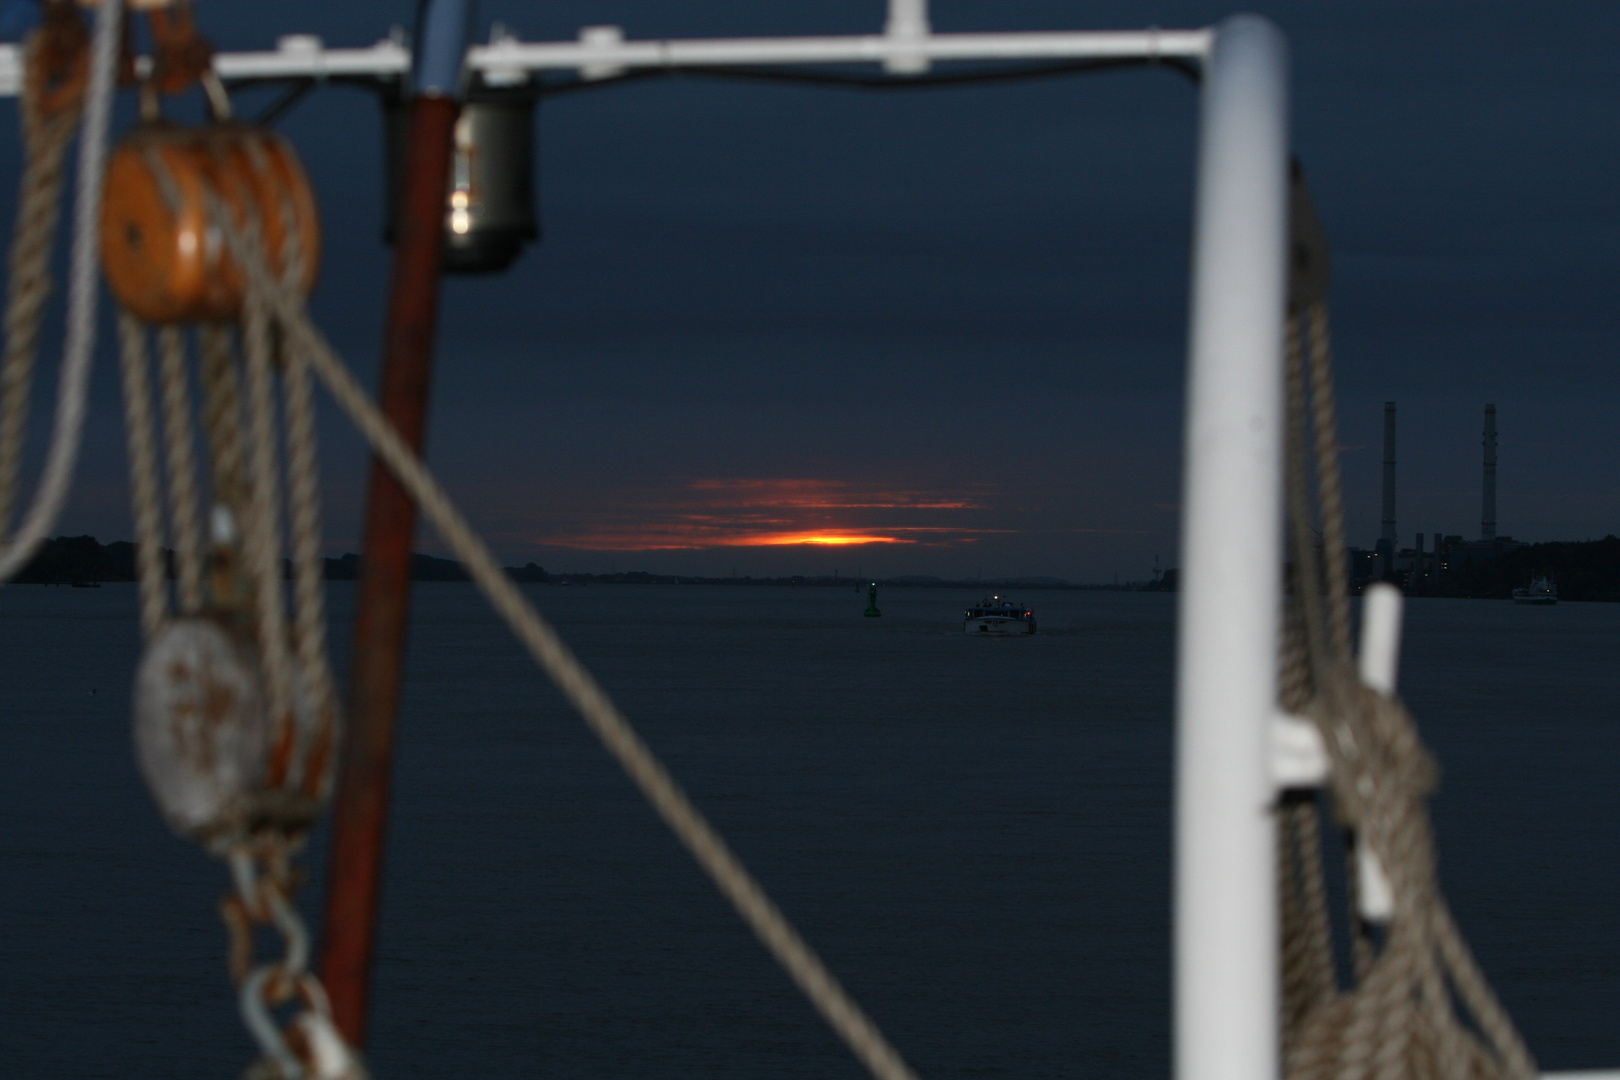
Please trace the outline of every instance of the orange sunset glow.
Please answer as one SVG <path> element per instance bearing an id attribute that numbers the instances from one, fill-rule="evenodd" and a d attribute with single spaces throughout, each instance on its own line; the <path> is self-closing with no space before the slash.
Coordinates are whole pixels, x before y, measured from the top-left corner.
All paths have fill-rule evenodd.
<path id="1" fill-rule="evenodd" d="M 980 500 L 968 492 L 934 491 L 820 479 L 709 479 L 692 480 L 676 493 L 621 506 L 606 519 L 548 535 L 541 542 L 551 546 L 600 551 L 692 550 L 743 547 L 897 545 L 954 545 L 970 543 L 986 530 L 961 524 L 962 512 L 983 509 Z"/>
<path id="2" fill-rule="evenodd" d="M 881 543 L 885 544 L 914 543 L 918 541 L 900 537 L 852 533 L 798 532 L 743 535 L 727 541 L 723 546 L 774 546 L 798 544 L 826 545 L 833 546 Z"/>
<path id="3" fill-rule="evenodd" d="M 833 546 L 878 543 L 903 543 L 912 542 L 895 537 L 851 535 L 799 534 L 794 533 L 767 537 L 756 539 L 754 543 L 764 545 L 808 544 Z"/>

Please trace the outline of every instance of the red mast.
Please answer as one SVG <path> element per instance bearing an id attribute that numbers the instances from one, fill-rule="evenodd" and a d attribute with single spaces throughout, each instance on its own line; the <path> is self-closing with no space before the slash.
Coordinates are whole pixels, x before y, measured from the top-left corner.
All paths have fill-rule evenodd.
<path id="1" fill-rule="evenodd" d="M 358 596 L 347 728 L 337 787 L 321 969 L 337 1026 L 352 1046 L 363 1047 L 381 887 L 395 727 L 400 696 L 409 609 L 411 558 L 418 511 L 392 473 L 373 458 Z M 398 219 L 378 404 L 406 441 L 420 454 L 425 433 L 444 242 L 446 196 L 461 89 L 461 69 L 471 11 L 471 0 L 423 0 L 418 28 L 405 181 Z"/>

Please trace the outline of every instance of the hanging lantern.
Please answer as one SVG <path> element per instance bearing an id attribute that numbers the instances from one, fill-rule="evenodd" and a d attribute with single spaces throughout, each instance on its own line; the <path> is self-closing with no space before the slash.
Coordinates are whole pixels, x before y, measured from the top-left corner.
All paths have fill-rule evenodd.
<path id="1" fill-rule="evenodd" d="M 526 245 L 542 236 L 535 207 L 533 117 L 534 101 L 529 93 L 476 92 L 462 105 L 454 134 L 454 147 L 445 203 L 443 271 L 451 273 L 493 273 L 507 269 Z M 392 97 L 385 101 L 387 129 L 387 215 L 384 239 L 392 245 L 397 234 L 405 174 L 409 126 L 408 98 Z"/>

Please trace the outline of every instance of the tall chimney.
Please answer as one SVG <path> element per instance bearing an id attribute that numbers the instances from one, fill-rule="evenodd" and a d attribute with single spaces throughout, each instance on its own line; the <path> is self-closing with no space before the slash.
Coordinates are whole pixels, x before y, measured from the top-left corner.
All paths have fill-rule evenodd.
<path id="1" fill-rule="evenodd" d="M 1386 571 L 1393 569 L 1393 559 L 1397 548 L 1396 499 L 1396 406 L 1394 402 L 1387 402 L 1384 411 L 1383 496 L 1381 545 L 1388 550 Z"/>
<path id="2" fill-rule="evenodd" d="M 1496 408 L 1495 404 L 1487 404 L 1485 408 L 1483 442 L 1484 448 L 1481 541 L 1493 541 L 1496 537 L 1496 467 L 1497 463 Z"/>

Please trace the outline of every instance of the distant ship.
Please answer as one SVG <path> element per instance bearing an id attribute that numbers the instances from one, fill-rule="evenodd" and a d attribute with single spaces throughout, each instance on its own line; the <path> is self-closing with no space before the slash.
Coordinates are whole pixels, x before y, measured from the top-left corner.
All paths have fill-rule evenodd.
<path id="1" fill-rule="evenodd" d="M 1529 587 L 1514 589 L 1512 593 L 1513 602 L 1517 604 L 1548 606 L 1558 604 L 1558 596 L 1556 584 L 1547 576 L 1534 577 Z"/>
<path id="2" fill-rule="evenodd" d="M 969 634 L 1027 635 L 1036 633 L 1036 622 L 1032 612 L 996 594 L 982 600 L 978 606 L 967 609 L 964 615 L 964 630 Z"/>

